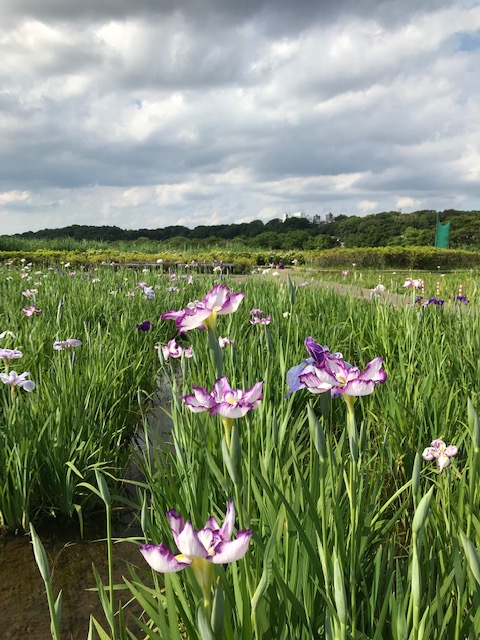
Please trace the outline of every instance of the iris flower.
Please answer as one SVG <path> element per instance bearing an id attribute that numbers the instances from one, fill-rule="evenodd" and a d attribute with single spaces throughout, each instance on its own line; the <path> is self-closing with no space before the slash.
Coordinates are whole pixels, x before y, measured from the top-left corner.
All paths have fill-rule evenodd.
<path id="1" fill-rule="evenodd" d="M 401 287 L 406 289 L 411 287 L 414 289 L 418 289 L 422 288 L 423 284 L 423 282 L 421 279 L 417 279 L 407 278 L 405 282 Z"/>
<path id="2" fill-rule="evenodd" d="M 224 523 L 221 527 L 214 516 L 209 517 L 203 529 L 195 531 L 190 520 L 185 523 L 183 519 L 175 510 L 168 511 L 167 515 L 175 542 L 180 553 L 175 554 L 164 544 L 146 544 L 139 547 L 140 552 L 151 567 L 156 571 L 163 573 L 177 572 L 189 566 L 202 572 L 206 569 L 206 563 L 221 564 L 233 562 L 242 558 L 245 554 L 252 534 L 252 530 L 239 530 L 235 540 L 229 540 L 232 536 L 235 517 L 233 502 L 229 501 Z"/>
<path id="3" fill-rule="evenodd" d="M 421 306 L 424 307 L 433 304 L 440 306 L 444 306 L 444 300 L 439 298 L 434 297 L 430 297 L 429 299 L 421 303 Z"/>
<path id="4" fill-rule="evenodd" d="M 81 340 L 75 339 L 68 339 L 64 341 L 58 341 L 54 342 L 53 347 L 56 350 L 62 350 L 69 349 L 75 347 L 81 346 L 82 344 Z"/>
<path id="5" fill-rule="evenodd" d="M 10 385 L 12 387 L 19 387 L 24 389 L 25 391 L 30 392 L 36 387 L 35 382 L 26 379 L 29 374 L 27 371 L 19 375 L 14 371 L 10 371 L 8 374 L 0 373 L 0 380 L 6 384 Z"/>
<path id="6" fill-rule="evenodd" d="M 467 297 L 459 294 L 459 295 L 454 296 L 453 301 L 455 302 L 459 302 L 463 304 L 468 304 L 469 301 Z"/>
<path id="7" fill-rule="evenodd" d="M 236 311 L 245 294 L 242 292 L 231 292 L 227 286 L 223 285 L 216 285 L 206 294 L 202 300 L 189 303 L 185 309 L 177 311 L 172 310 L 162 314 L 162 319 L 173 319 L 180 334 L 196 328 L 214 330 L 216 326 L 216 319 L 218 315 L 224 315 L 232 313 Z"/>
<path id="8" fill-rule="evenodd" d="M 218 340 L 219 345 L 221 349 L 224 349 L 227 345 L 231 345 L 235 344 L 235 340 L 231 340 L 227 337 L 219 337 Z"/>
<path id="9" fill-rule="evenodd" d="M 140 331 L 149 331 L 151 327 L 151 323 L 149 320 L 145 320 L 135 326 Z"/>
<path id="10" fill-rule="evenodd" d="M 377 357 L 368 363 L 364 371 L 345 362 L 339 358 L 331 358 L 322 366 L 313 365 L 310 371 L 299 376 L 300 381 L 311 393 L 321 393 L 330 391 L 332 397 L 337 397 L 344 394 L 352 397 L 370 395 L 378 383 L 384 384 L 387 377 L 386 372 L 382 370 L 383 358 Z"/>
<path id="11" fill-rule="evenodd" d="M 163 355 L 165 362 L 167 362 L 169 358 L 180 358 L 183 354 L 185 358 L 189 358 L 193 356 L 193 352 L 192 347 L 185 348 L 181 345 L 177 345 L 175 339 L 172 339 L 165 345 L 161 347 Z"/>
<path id="12" fill-rule="evenodd" d="M 291 368 L 287 373 L 286 378 L 289 389 L 287 397 L 298 390 L 306 386 L 300 379 L 300 375 L 307 373 L 312 370 L 314 363 L 318 366 L 324 366 L 325 362 L 330 359 L 342 359 L 342 353 L 330 353 L 328 346 L 322 346 L 315 342 L 312 337 L 307 337 L 305 341 L 305 345 L 310 356 L 309 358 L 303 360 L 301 364 Z"/>
<path id="13" fill-rule="evenodd" d="M 442 439 L 437 439 L 431 442 L 431 446 L 425 449 L 422 455 L 423 459 L 430 461 L 436 459 L 440 474 L 441 472 L 451 464 L 450 458 L 458 456 L 458 450 L 456 446 L 452 445 L 447 446 Z"/>
<path id="14" fill-rule="evenodd" d="M 224 418 L 235 419 L 245 416 L 249 411 L 258 407 L 263 396 L 262 393 L 263 381 L 258 382 L 246 391 L 231 388 L 225 376 L 216 381 L 212 393 L 210 393 L 203 387 L 193 386 L 194 393 L 193 394 L 182 397 L 183 401 L 192 412 L 196 413 L 208 410 L 212 416 L 217 413 Z"/>
<path id="15" fill-rule="evenodd" d="M 39 309 L 36 309 L 34 305 L 29 306 L 31 307 L 26 308 L 22 308 L 22 310 L 24 313 L 26 317 L 30 317 L 34 315 L 36 313 L 40 313 L 43 311 Z"/>
<path id="16" fill-rule="evenodd" d="M 22 358 L 23 354 L 20 350 L 16 349 L 0 349 L 0 359 L 2 359 L 7 362 L 13 359 Z"/>

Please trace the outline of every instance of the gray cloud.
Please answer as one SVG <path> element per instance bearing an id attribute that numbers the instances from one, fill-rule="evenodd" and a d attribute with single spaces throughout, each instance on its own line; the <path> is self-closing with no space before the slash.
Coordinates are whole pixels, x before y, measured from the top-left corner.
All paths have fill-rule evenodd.
<path id="1" fill-rule="evenodd" d="M 80 2 L 5 0 L 0 42 L 0 167 L 0 234 L 75 223 L 135 226 L 191 225 L 279 216 L 288 209 L 310 212 L 360 213 L 393 208 L 400 202 L 427 208 L 478 208 L 480 176 L 480 90 L 478 86 L 480 5 L 437 1 L 323 1 L 235 2 L 215 0 L 172 2 L 112 0 Z"/>

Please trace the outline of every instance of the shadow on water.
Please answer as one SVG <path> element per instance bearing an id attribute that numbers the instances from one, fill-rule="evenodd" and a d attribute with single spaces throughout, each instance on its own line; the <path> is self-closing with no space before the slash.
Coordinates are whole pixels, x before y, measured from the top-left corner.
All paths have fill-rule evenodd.
<path id="1" fill-rule="evenodd" d="M 105 619 L 97 593 L 88 589 L 95 589 L 95 580 L 92 570 L 94 564 L 105 586 L 108 582 L 107 573 L 107 557 L 103 513 L 87 525 L 83 540 L 79 535 L 78 526 L 59 526 L 55 523 L 36 527 L 45 548 L 49 562 L 55 596 L 61 588 L 63 594 L 61 636 L 63 640 L 83 640 L 87 637 L 90 615 L 92 615 L 106 628 Z M 5 535 L 0 537 L 0 636 L 2 640 L 24 640 L 30 638 L 37 640 L 51 640 L 50 620 L 45 588 L 33 556 L 33 549 L 28 535 L 19 536 Z M 163 440 L 171 430 L 171 424 L 162 407 L 168 407 L 172 392 L 165 380 L 159 379 L 152 409 L 148 416 L 148 430 L 154 438 Z M 114 584 L 123 584 L 122 576 L 129 577 L 128 563 L 145 575 L 147 580 L 150 574 L 135 544 L 130 542 L 121 542 L 114 545 Z M 141 532 L 136 526 L 131 514 L 115 523 L 114 535 L 120 537 L 141 536 Z M 137 436 L 137 448 L 145 448 L 144 429 Z M 121 602 L 128 600 L 128 591 L 115 592 Z M 130 468 L 130 478 L 138 479 L 138 469 Z M 132 621 L 129 626 L 134 633 L 137 628 Z M 131 613 L 141 614 L 138 610 Z M 128 613 L 126 619 L 128 625 Z"/>

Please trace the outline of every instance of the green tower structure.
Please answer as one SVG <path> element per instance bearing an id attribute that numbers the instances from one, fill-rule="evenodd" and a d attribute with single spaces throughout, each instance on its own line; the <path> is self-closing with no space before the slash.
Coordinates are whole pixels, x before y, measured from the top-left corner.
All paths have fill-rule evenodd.
<path id="1" fill-rule="evenodd" d="M 437 214 L 436 225 L 435 244 L 435 248 L 443 249 L 448 248 L 449 237 L 450 233 L 450 221 L 444 224 L 439 221 L 438 215 Z"/>

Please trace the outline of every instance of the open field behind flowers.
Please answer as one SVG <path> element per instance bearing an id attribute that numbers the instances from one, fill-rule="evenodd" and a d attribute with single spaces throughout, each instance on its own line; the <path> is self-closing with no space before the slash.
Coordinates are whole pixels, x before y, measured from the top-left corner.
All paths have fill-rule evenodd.
<path id="1" fill-rule="evenodd" d="M 363 300 L 316 286 L 313 272 L 297 284 L 268 276 L 251 278 L 239 287 L 227 280 L 216 286 L 213 278 L 100 268 L 94 271 L 45 270 L 11 265 L 0 268 L 1 348 L 20 351 L 22 356 L 6 358 L 1 385 L 1 504 L 4 525 L 14 530 L 49 514 L 73 516 L 104 504 L 110 560 L 112 509 L 117 505 L 132 431 L 142 421 L 159 370 L 170 381 L 172 430 L 167 444 L 148 432 L 146 452 L 136 454 L 144 479 L 131 487 L 129 505 L 143 530 L 137 562 L 119 585 L 97 583 L 107 623 L 91 620 L 88 638 L 218 639 L 357 638 L 476 638 L 480 633 L 480 522 L 478 518 L 480 438 L 478 418 L 480 333 L 474 278 L 462 283 L 469 302 L 453 301 L 459 283 L 452 282 L 445 304 L 414 305 L 417 289 L 398 285 L 406 304 L 394 307 L 377 295 Z M 35 554 L 47 588 L 54 638 L 66 637 L 41 542 L 32 527 Z M 133 601 L 136 614 L 113 605 L 120 589 L 123 602 Z M 378 278 L 369 274 L 368 289 L 378 285 Z"/>

